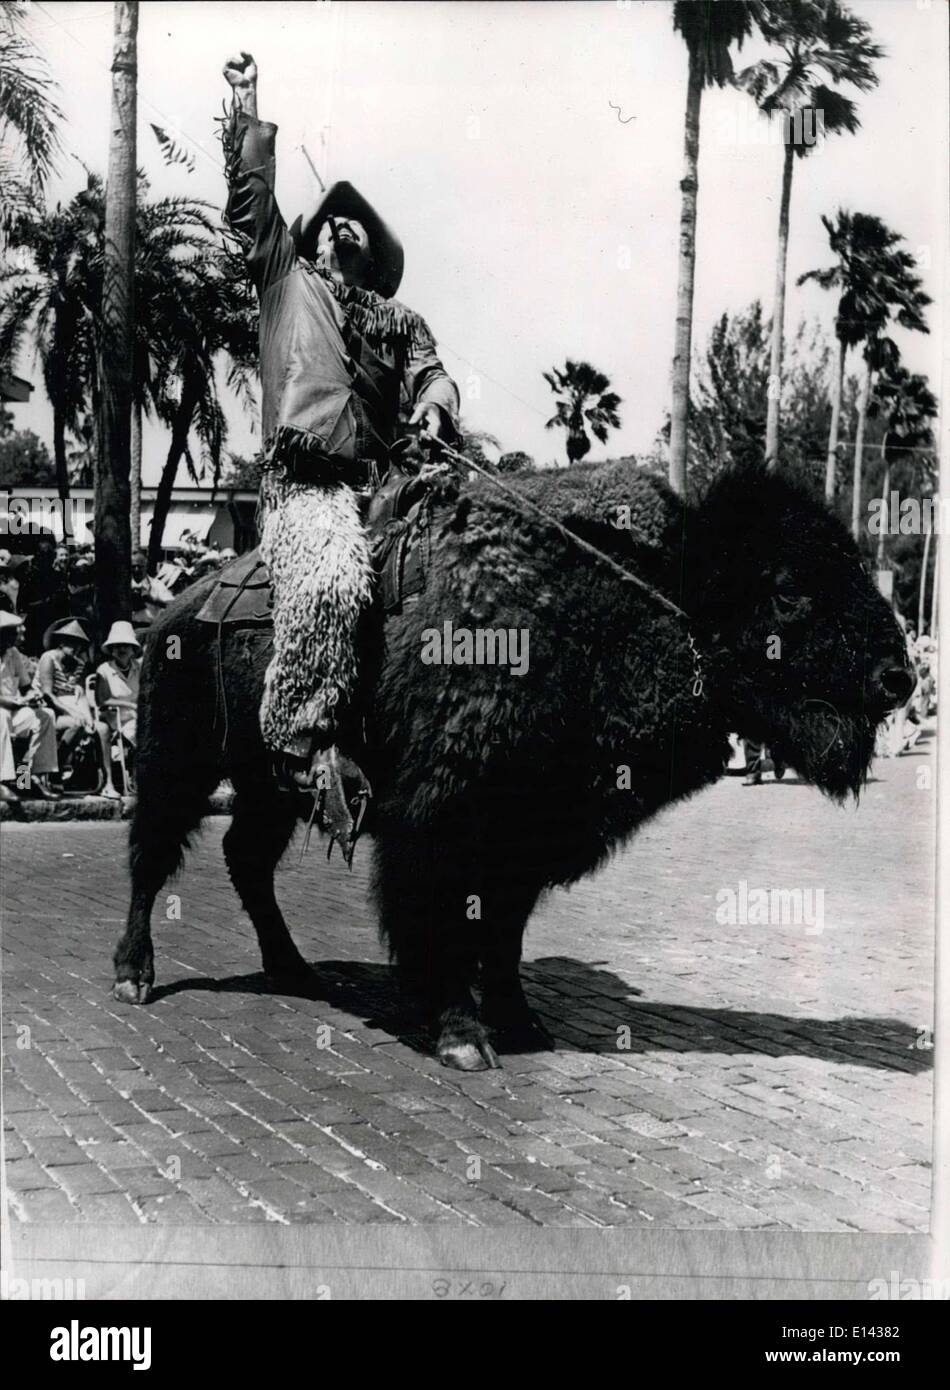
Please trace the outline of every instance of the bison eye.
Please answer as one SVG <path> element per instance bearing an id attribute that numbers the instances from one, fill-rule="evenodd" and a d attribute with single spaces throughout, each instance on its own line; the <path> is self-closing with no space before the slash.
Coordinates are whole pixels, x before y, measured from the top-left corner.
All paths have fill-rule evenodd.
<path id="1" fill-rule="evenodd" d="M 773 600 L 777 613 L 784 618 L 802 617 L 809 607 L 809 599 L 804 596 L 788 592 L 776 592 Z"/>

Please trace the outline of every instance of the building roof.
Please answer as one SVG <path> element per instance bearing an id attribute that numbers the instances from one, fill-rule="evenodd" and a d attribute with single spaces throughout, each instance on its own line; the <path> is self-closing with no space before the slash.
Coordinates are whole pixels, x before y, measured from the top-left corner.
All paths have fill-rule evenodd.
<path id="1" fill-rule="evenodd" d="M 0 375 L 0 401 L 14 403 L 27 403 L 30 399 L 30 395 L 34 388 L 32 383 L 13 375 Z"/>

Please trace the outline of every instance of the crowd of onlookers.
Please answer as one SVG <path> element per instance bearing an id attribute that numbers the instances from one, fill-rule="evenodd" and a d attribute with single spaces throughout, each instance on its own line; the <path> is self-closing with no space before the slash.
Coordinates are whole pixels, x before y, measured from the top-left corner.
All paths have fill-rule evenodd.
<path id="1" fill-rule="evenodd" d="M 144 551 L 132 557 L 132 620 L 114 623 L 97 653 L 95 649 L 93 566 L 91 550 L 61 546 L 42 538 L 33 556 L 16 555 L 0 548 L 0 802 L 14 802 L 24 798 L 56 800 L 65 794 L 92 792 L 113 800 L 133 787 L 137 697 L 143 632 L 181 589 L 235 557 L 233 551 L 213 551 L 194 542 L 150 576 Z"/>
<path id="2" fill-rule="evenodd" d="M 915 688 L 906 704 L 891 713 L 879 732 L 876 752 L 881 757 L 896 757 L 913 747 L 920 737 L 924 721 L 937 711 L 937 695 L 938 648 L 936 639 L 925 634 L 917 635 L 914 629 L 902 623 L 905 635 L 908 657 L 917 678 Z"/>

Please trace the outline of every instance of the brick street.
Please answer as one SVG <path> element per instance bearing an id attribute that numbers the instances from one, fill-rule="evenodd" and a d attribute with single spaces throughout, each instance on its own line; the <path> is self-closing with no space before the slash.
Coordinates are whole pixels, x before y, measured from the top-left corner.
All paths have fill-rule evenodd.
<path id="1" fill-rule="evenodd" d="M 124 824 L 5 824 L 2 851 L 5 1173 L 11 1212 L 24 1222 L 169 1223 L 427 1223 L 925 1232 L 929 1221 L 933 916 L 933 792 L 923 787 L 936 745 L 929 737 L 903 759 L 878 762 L 859 808 L 838 809 L 795 779 L 747 790 L 734 777 L 656 820 L 597 876 L 542 901 L 528 931 L 523 972 L 530 1000 L 557 1039 L 556 1052 L 503 1057 L 504 1070 L 465 1076 L 440 1067 L 399 1007 L 366 894 L 371 847 L 360 845 L 352 876 L 315 843 L 301 866 L 298 840 L 278 874 L 278 893 L 296 941 L 323 977 L 320 999 L 267 993 L 252 931 L 227 880 L 219 847 L 227 819 L 211 818 L 181 880 L 161 894 L 155 914 L 157 989 L 151 1005 L 134 1010 L 110 999 L 110 956 L 127 908 Z M 717 905 L 743 881 L 752 889 L 823 889 L 823 924 L 718 922 Z"/>

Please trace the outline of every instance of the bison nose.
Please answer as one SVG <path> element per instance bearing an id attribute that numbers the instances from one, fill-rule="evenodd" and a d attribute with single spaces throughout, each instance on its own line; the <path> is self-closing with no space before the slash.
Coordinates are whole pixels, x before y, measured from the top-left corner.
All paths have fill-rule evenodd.
<path id="1" fill-rule="evenodd" d="M 875 686 L 886 698 L 888 708 L 893 709 L 905 704 L 913 692 L 916 682 L 913 673 L 905 666 L 880 665 L 875 672 Z"/>

